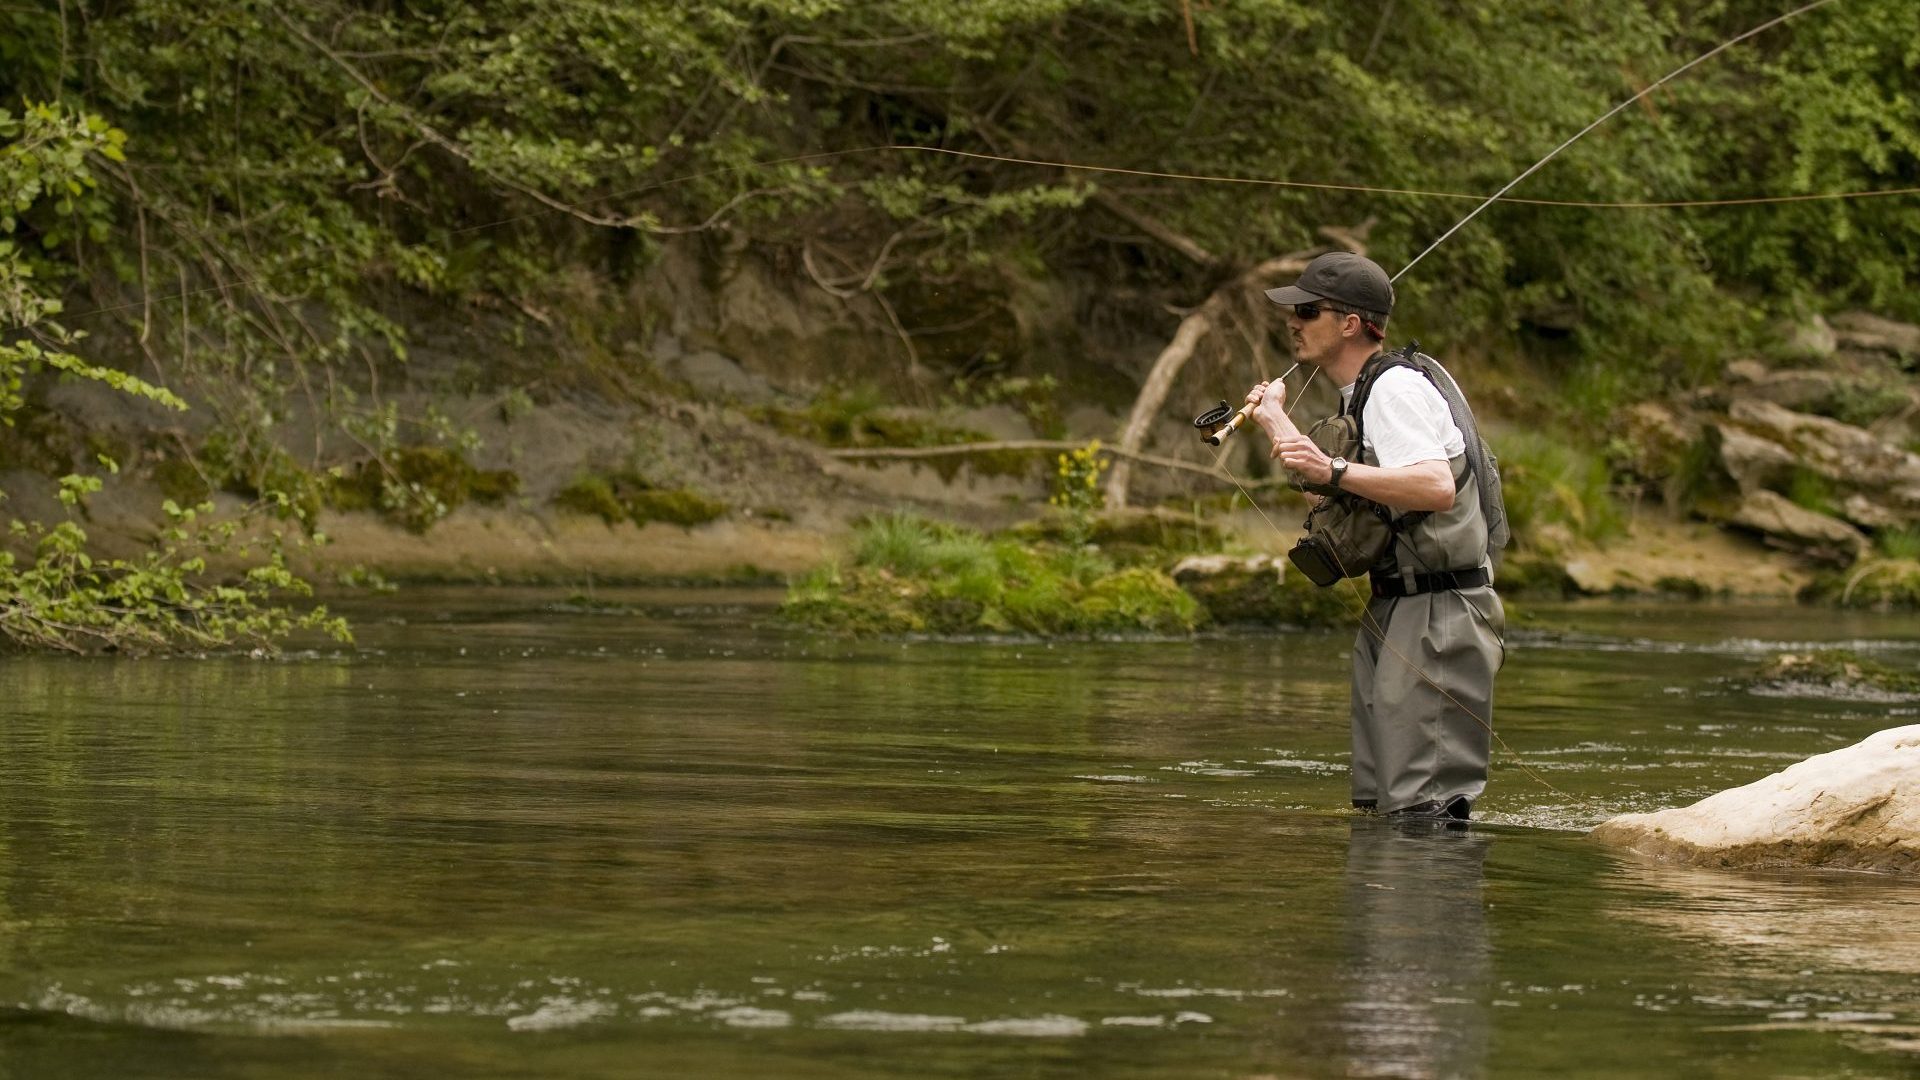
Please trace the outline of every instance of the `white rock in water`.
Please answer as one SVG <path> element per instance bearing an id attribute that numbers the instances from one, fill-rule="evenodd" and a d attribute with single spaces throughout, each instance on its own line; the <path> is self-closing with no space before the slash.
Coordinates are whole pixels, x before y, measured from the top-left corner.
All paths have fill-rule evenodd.
<path id="1" fill-rule="evenodd" d="M 1704 865 L 1731 867 L 1795 865 L 1920 872 L 1920 724 L 1883 730 L 1850 747 L 1815 756 L 1751 784 L 1716 794 L 1691 805 L 1652 813 L 1623 815 L 1604 822 L 1593 831 L 1594 838 L 1639 852 Z"/>

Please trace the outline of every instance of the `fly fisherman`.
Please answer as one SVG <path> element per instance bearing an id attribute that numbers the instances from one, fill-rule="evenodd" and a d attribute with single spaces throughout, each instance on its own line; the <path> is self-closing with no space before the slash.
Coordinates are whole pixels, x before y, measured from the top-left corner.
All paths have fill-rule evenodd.
<path id="1" fill-rule="evenodd" d="M 1271 439 L 1272 451 L 1316 502 L 1307 537 L 1292 558 L 1322 586 L 1367 572 L 1373 594 L 1355 642 L 1352 687 L 1352 800 L 1359 810 L 1464 821 L 1487 783 L 1493 680 L 1503 660 L 1504 611 L 1491 583 L 1491 554 L 1505 542 L 1496 471 L 1466 407 L 1439 364 L 1410 349 L 1389 353 L 1381 348 L 1394 297 L 1390 279 L 1376 263 L 1355 253 L 1335 252 L 1314 258 L 1294 285 L 1266 291 L 1266 297 L 1286 308 L 1286 324 L 1299 361 L 1324 370 L 1342 390 L 1342 412 L 1304 435 L 1287 417 L 1284 383 L 1260 382 L 1248 395 L 1253 418 Z M 1373 542 L 1344 546 L 1314 520 L 1336 510 L 1378 533 Z M 1323 552 L 1317 564 L 1302 560 L 1305 549 Z"/>

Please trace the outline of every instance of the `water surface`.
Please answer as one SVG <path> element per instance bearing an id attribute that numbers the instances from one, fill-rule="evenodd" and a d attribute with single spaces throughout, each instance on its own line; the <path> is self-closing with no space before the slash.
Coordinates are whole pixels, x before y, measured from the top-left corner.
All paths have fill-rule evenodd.
<path id="1" fill-rule="evenodd" d="M 7 751 L 0 767 L 0 1077 L 1224 1076 L 1912 1076 L 1920 1073 L 1920 886 L 1871 874 L 1711 874 L 1646 864 L 1595 848 L 1580 832 L 1610 814 L 1682 803 L 1920 716 L 1920 703 L 1752 695 L 1734 680 L 1777 649 L 1836 641 L 1910 668 L 1920 657 L 1913 620 L 1776 608 L 1618 605 L 1546 609 L 1516 632 L 1500 691 L 1494 782 L 1471 831 L 1414 830 L 1346 813 L 1345 635 L 1220 636 L 1191 641 L 847 643 L 779 629 L 766 592 L 631 591 L 572 608 L 545 592 L 408 590 L 360 608 L 357 648 L 261 660 L 85 661 L 17 657 L 0 665 Z"/>

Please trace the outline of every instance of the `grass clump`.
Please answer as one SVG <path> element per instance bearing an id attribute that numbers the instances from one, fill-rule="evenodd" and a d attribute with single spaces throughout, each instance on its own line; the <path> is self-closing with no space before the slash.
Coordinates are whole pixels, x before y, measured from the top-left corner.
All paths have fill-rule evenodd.
<path id="1" fill-rule="evenodd" d="M 1603 457 L 1545 434 L 1520 433 L 1501 438 L 1497 447 L 1505 503 L 1512 533 L 1523 539 L 1544 525 L 1560 525 L 1575 539 L 1598 541 L 1622 534 L 1625 526 L 1624 512 L 1613 494 L 1611 470 Z"/>
<path id="2" fill-rule="evenodd" d="M 854 634 L 934 633 L 939 634 L 1026 633 L 1046 636 L 1135 632 L 1188 633 L 1205 619 L 1200 604 L 1157 567 L 1120 565 L 1085 544 L 1029 543 L 1009 536 L 995 537 L 906 513 L 868 519 L 856 532 L 850 564 L 824 566 L 793 581 L 782 611 L 791 620 L 819 628 Z"/>
<path id="3" fill-rule="evenodd" d="M 686 488 L 660 488 L 640 474 L 628 470 L 613 473 L 581 475 L 554 496 L 552 503 L 557 508 L 589 516 L 598 516 L 610 526 L 626 520 L 640 526 L 655 521 L 691 527 L 714 520 L 728 512 L 725 504 Z"/>
<path id="4" fill-rule="evenodd" d="M 1802 591 L 1801 599 L 1833 603 L 1840 607 L 1888 610 L 1920 609 L 1920 527 L 1910 526 L 1902 528 L 1883 529 L 1876 533 L 1872 553 L 1846 570 L 1830 571 L 1818 577 Z"/>

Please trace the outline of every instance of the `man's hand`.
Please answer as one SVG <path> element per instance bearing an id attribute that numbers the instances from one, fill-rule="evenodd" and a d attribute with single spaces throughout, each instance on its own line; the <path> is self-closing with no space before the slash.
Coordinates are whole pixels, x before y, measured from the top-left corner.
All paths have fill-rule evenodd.
<path id="1" fill-rule="evenodd" d="M 1279 426 L 1276 422 L 1285 419 L 1286 388 L 1283 381 L 1275 380 L 1257 383 L 1247 396 L 1247 403 L 1255 406 L 1252 416 L 1258 422 L 1262 422 L 1262 426 L 1270 431 Z"/>
<path id="2" fill-rule="evenodd" d="M 1331 483 L 1332 476 L 1331 459 L 1310 439 L 1303 435 L 1294 435 L 1274 439 L 1271 457 L 1281 461 L 1286 468 L 1302 477 L 1306 482 L 1325 485 Z"/>

